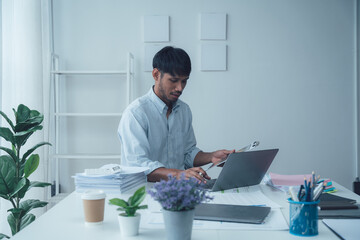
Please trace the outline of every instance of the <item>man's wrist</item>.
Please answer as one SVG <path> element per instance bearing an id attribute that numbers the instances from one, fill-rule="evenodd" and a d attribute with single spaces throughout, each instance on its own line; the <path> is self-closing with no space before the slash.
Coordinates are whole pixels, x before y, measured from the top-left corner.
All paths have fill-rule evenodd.
<path id="1" fill-rule="evenodd" d="M 162 167 L 156 169 L 147 175 L 147 180 L 150 182 L 157 182 L 161 180 L 166 180 L 168 179 L 168 175 L 170 174 L 177 177 L 178 176 L 180 176 L 180 174 L 182 171 L 183 170 L 164 168 L 166 167 Z"/>

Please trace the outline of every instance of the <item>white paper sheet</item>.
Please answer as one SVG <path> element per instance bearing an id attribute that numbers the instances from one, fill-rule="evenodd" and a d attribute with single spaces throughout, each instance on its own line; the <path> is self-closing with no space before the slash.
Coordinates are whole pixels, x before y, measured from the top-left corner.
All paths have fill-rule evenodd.
<path id="1" fill-rule="evenodd" d="M 359 229 L 360 223 L 360 219 L 323 219 L 322 222 L 334 231 L 344 239 L 349 240 L 356 240 L 360 239 L 360 227 Z"/>

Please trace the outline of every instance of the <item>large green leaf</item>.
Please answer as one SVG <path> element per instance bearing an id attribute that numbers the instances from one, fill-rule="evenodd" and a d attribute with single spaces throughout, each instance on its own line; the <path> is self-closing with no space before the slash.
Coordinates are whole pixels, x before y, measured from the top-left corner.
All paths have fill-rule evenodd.
<path id="1" fill-rule="evenodd" d="M 16 174 L 16 167 L 11 157 L 10 157 L 6 155 L 2 155 L 4 156 L 0 156 L 0 193 L 4 195 L 10 194 L 13 190 L 15 186 Z"/>
<path id="2" fill-rule="evenodd" d="M 8 209 L 7 211 L 12 213 L 15 219 L 20 218 L 25 215 L 26 212 L 25 209 L 21 208 L 10 208 L 12 209 Z"/>
<path id="3" fill-rule="evenodd" d="M 23 146 L 26 142 L 27 140 L 35 131 L 40 130 L 44 127 L 41 126 L 36 126 L 26 131 L 20 132 L 15 133 L 14 137 L 15 139 L 15 143 L 16 143 L 18 147 Z"/>
<path id="4" fill-rule="evenodd" d="M 13 123 L 4 112 L 0 111 L 0 115 L 4 117 L 4 119 L 8 122 L 14 132 L 15 130 L 15 128 Z"/>
<path id="5" fill-rule="evenodd" d="M 0 192 L 0 197 L 5 199 L 8 200 L 9 200 L 9 196 L 8 195 L 2 194 Z"/>
<path id="6" fill-rule="evenodd" d="M 40 143 L 36 145 L 27 151 L 23 156 L 21 162 L 23 163 L 25 162 L 27 157 L 34 151 L 38 148 L 44 145 L 50 145 L 51 147 L 51 144 L 47 142 L 40 142 Z"/>
<path id="7" fill-rule="evenodd" d="M 41 124 L 44 118 L 45 117 L 41 114 L 39 114 L 39 115 L 31 117 L 25 122 L 30 123 L 34 123 Z"/>
<path id="8" fill-rule="evenodd" d="M 9 214 L 8 219 L 7 219 L 11 229 L 12 233 L 12 235 L 14 235 L 18 232 L 23 229 L 28 225 L 34 221 L 36 217 L 32 214 L 29 213 L 29 214 L 24 215 L 20 220 L 19 228 L 16 227 L 16 219 L 13 214 Z"/>
<path id="9" fill-rule="evenodd" d="M 4 138 L 6 141 L 11 142 L 14 146 L 15 144 L 15 139 L 14 135 L 10 129 L 8 128 L 0 127 L 0 137 Z"/>
<path id="10" fill-rule="evenodd" d="M 4 234 L 0 233 L 0 239 L 6 238 L 9 239 L 10 237 Z"/>
<path id="11" fill-rule="evenodd" d="M 24 229 L 27 226 L 31 223 L 36 219 L 35 215 L 29 213 L 27 214 L 23 217 L 22 217 L 20 225 L 20 230 Z"/>
<path id="12" fill-rule="evenodd" d="M 25 122 L 30 116 L 31 111 L 30 110 L 28 107 L 22 104 L 21 103 L 18 107 L 18 108 L 15 115 L 16 115 L 16 123 Z"/>
<path id="13" fill-rule="evenodd" d="M 16 224 L 16 220 L 13 214 L 11 214 L 13 213 L 9 214 L 7 219 L 10 227 L 11 229 L 12 235 L 14 235 L 20 230 L 17 230 Z"/>
<path id="14" fill-rule="evenodd" d="M 47 202 L 34 199 L 29 199 L 21 202 L 19 207 L 23 209 L 25 211 L 24 213 L 26 214 L 32 210 L 32 209 L 36 208 L 40 208 L 45 206 L 49 203 Z"/>
<path id="15" fill-rule="evenodd" d="M 41 182 L 35 181 L 34 181 L 30 182 L 30 184 L 29 189 L 33 187 L 44 187 L 52 185 L 50 184 L 52 183 Z"/>
<path id="16" fill-rule="evenodd" d="M 29 157 L 29 158 L 25 163 L 24 171 L 25 177 L 26 178 L 27 178 L 37 169 L 39 164 L 40 158 L 38 154 L 34 154 Z"/>
<path id="17" fill-rule="evenodd" d="M 137 206 L 144 200 L 146 195 L 145 186 L 144 186 L 140 188 L 139 188 L 133 195 L 129 200 L 129 205 L 132 206 Z"/>
<path id="18" fill-rule="evenodd" d="M 17 195 L 19 198 L 23 198 L 25 194 L 29 187 L 30 183 L 30 181 L 26 178 L 21 178 L 20 181 L 19 181 L 11 194 L 11 197 L 14 197 L 17 193 Z"/>
<path id="19" fill-rule="evenodd" d="M 36 110 L 31 110 L 30 113 L 30 118 L 38 117 L 39 116 L 43 116 L 40 114 L 41 113 Z"/>
<path id="20" fill-rule="evenodd" d="M 23 122 L 22 123 L 18 123 L 15 127 L 15 132 L 21 132 L 26 131 L 40 124 L 36 123 L 33 123 Z"/>
<path id="21" fill-rule="evenodd" d="M 18 157 L 17 157 L 15 152 L 11 149 L 0 146 L 0 149 L 8 153 L 9 155 L 13 160 L 15 164 L 19 162 L 19 161 Z"/>
<path id="22" fill-rule="evenodd" d="M 19 170 L 19 175 L 20 177 L 24 176 L 24 170 L 25 164 L 21 164 Z"/>
<path id="23" fill-rule="evenodd" d="M 51 186 L 51 183 L 42 182 L 32 181 L 34 182 L 30 182 L 30 184 L 29 189 L 33 187 L 44 187 Z"/>
<path id="24" fill-rule="evenodd" d="M 15 132 L 18 132 L 25 131 L 33 127 L 41 124 L 44 118 L 40 113 L 34 110 L 32 110 L 32 112 L 36 112 L 36 114 L 30 114 L 30 116 L 26 121 L 17 123 L 15 127 Z"/>
<path id="25" fill-rule="evenodd" d="M 110 199 L 109 202 L 110 204 L 126 208 L 127 207 L 130 205 L 125 201 L 121 199 L 117 198 L 112 198 L 114 199 Z"/>

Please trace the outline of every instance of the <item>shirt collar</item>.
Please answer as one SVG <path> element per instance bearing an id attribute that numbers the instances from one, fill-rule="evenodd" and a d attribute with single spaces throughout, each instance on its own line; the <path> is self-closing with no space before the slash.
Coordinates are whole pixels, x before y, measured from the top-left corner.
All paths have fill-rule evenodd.
<path id="1" fill-rule="evenodd" d="M 161 113 L 165 111 L 166 112 L 168 108 L 166 104 L 156 95 L 153 89 L 154 86 L 152 86 L 148 93 L 148 95 L 153 103 L 154 103 L 159 112 Z M 178 110 L 176 109 L 180 106 L 179 104 L 179 100 L 178 100 L 173 107 L 172 111 Z"/>

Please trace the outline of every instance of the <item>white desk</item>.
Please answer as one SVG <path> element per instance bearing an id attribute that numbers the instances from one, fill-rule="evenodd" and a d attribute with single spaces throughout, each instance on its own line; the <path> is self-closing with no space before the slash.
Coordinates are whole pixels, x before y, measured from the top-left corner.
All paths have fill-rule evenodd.
<path id="1" fill-rule="evenodd" d="M 122 238 L 118 224 L 116 207 L 107 204 L 109 198 L 106 199 L 105 214 L 104 221 L 102 225 L 90 227 L 84 225 L 84 221 L 82 204 L 80 194 L 76 193 L 72 193 L 66 198 L 51 209 L 41 216 L 34 222 L 10 239 L 17 240 L 58 240 L 62 239 L 91 240 L 99 240 L 104 239 L 108 240 L 115 239 L 152 239 L 154 240 L 165 239 L 165 229 L 140 229 L 140 234 L 135 237 Z M 233 230 L 197 230 L 193 229 L 192 238 L 194 240 L 247 239 L 304 239 L 304 237 L 299 237 L 292 235 L 287 231 L 255 231 Z M 289 215 L 289 208 L 285 193 L 273 189 L 265 185 L 261 185 L 262 192 L 272 200 L 279 204 L 283 207 L 282 211 L 288 223 Z M 311 239 L 339 239 L 319 220 L 319 235 Z M 349 190 L 335 183 L 334 184 L 338 190 L 337 194 L 346 197 L 355 199 L 360 203 L 360 197 Z M 127 194 L 124 198 L 128 198 Z"/>

